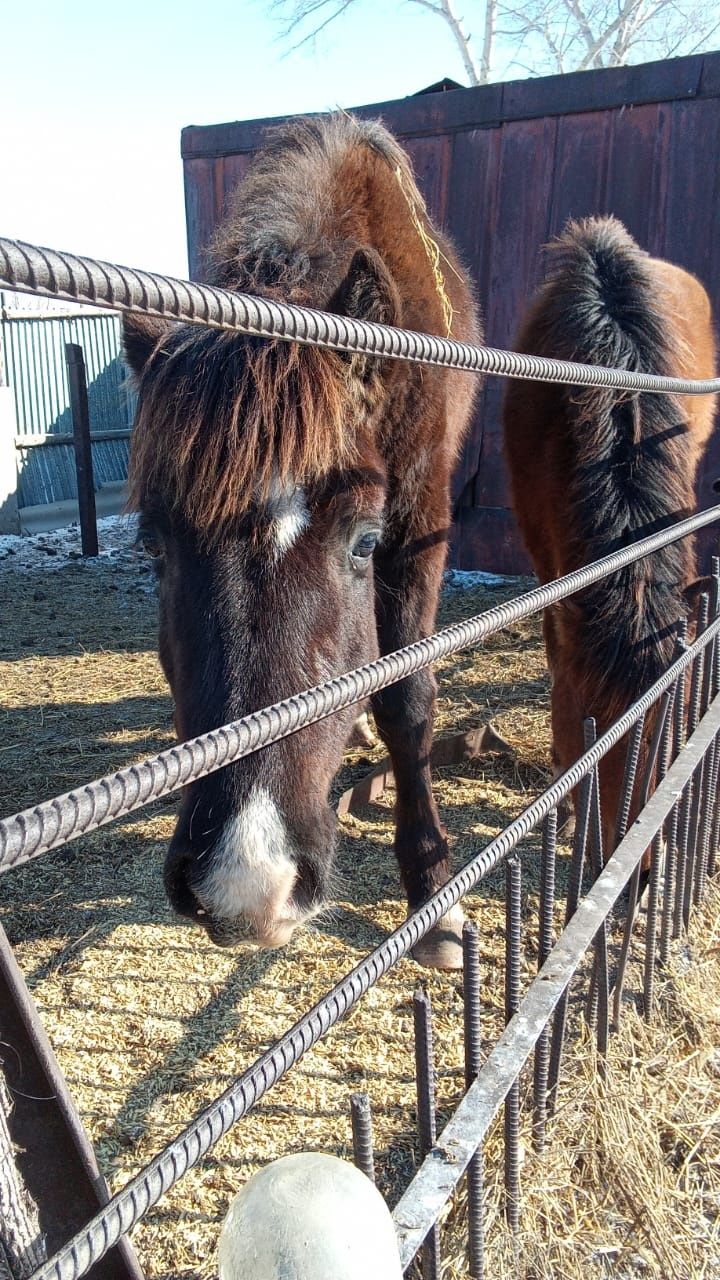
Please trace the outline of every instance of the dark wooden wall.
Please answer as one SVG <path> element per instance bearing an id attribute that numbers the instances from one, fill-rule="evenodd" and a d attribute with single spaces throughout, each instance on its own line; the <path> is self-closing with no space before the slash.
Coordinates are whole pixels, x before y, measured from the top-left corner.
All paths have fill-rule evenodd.
<path id="1" fill-rule="evenodd" d="M 707 287 L 720 317 L 720 52 L 650 64 L 422 95 L 358 109 L 356 115 L 382 118 L 408 149 L 431 214 L 452 236 L 476 279 L 488 344 L 509 349 L 542 267 L 541 246 L 562 228 L 567 218 L 607 212 L 616 214 L 646 249 L 692 270 Z M 458 567 L 513 572 L 527 567 L 509 503 L 501 445 L 502 379 L 487 379 L 455 479 L 455 529 L 453 560 Z M 202 278 L 202 250 L 221 214 L 227 193 L 243 175 L 271 120 L 185 128 L 182 138 L 191 275 Z M 698 502 L 704 507 L 716 500 L 710 485 L 720 474 L 720 429 L 715 434 L 699 482 Z"/>

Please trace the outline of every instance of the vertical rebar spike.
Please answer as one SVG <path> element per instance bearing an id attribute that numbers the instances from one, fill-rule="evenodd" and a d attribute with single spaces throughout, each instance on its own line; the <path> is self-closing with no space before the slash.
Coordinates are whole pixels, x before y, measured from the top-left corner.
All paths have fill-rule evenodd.
<path id="1" fill-rule="evenodd" d="M 691 822 L 694 844 L 693 856 L 694 864 L 693 903 L 698 905 L 703 895 L 707 869 L 707 844 L 706 840 L 708 817 L 709 790 L 712 784 L 712 774 L 714 766 L 714 750 L 710 749 L 704 756 L 700 764 L 698 786 L 696 792 Z M 704 652 L 702 658 L 703 662 L 700 701 L 700 718 L 704 717 L 709 707 L 712 694 L 714 660 L 713 641 Z M 710 614 L 711 604 L 709 598 L 708 609 L 708 621 Z"/>
<path id="2" fill-rule="evenodd" d="M 618 1029 L 620 1020 L 624 982 L 640 890 L 641 876 L 641 864 L 638 864 L 629 883 L 627 906 L 615 983 L 613 1001 L 613 1028 Z M 671 691 L 666 691 L 663 695 L 657 715 L 645 764 L 639 800 L 639 810 L 644 808 L 651 793 L 655 776 L 656 765 L 670 716 Z"/>
<path id="3" fill-rule="evenodd" d="M 680 811 L 678 803 L 674 803 L 665 827 L 666 835 L 665 879 L 664 883 L 659 958 L 661 965 L 666 965 L 669 958 L 672 929 L 673 905 L 677 870 L 679 821 Z M 677 759 L 682 743 L 685 708 L 685 683 L 684 676 L 680 676 L 673 684 L 673 734 L 671 760 Z M 684 639 L 678 637 L 674 657 L 679 657 L 684 647 Z"/>
<path id="4" fill-rule="evenodd" d="M 718 738 L 716 737 L 705 755 L 703 777 L 703 788 L 701 801 L 696 866 L 695 903 L 699 904 L 704 897 L 710 859 L 710 837 L 713 807 L 716 802 L 718 781 Z"/>
<path id="5" fill-rule="evenodd" d="M 506 1025 L 510 1020 L 520 1004 L 521 914 L 522 872 L 520 859 L 512 855 L 505 862 L 506 888 L 506 942 L 505 1003 Z M 506 1220 L 513 1234 L 517 1234 L 519 1229 L 520 1194 L 519 1189 L 519 1082 L 517 1078 L 506 1096 L 504 1115 L 505 1167 L 505 1204 Z"/>
<path id="6" fill-rule="evenodd" d="M 417 990 L 413 998 L 418 1128 L 421 1160 L 425 1158 L 434 1145 L 436 1137 L 435 1080 L 431 1003 L 429 995 L 424 990 Z M 423 1280 L 439 1280 L 441 1265 L 440 1234 L 437 1223 L 428 1234 L 422 1249 L 422 1266 Z"/>
<path id="7" fill-rule="evenodd" d="M 466 921 L 463 927 L 463 980 L 464 1014 L 465 1080 L 466 1090 L 473 1083 L 480 1069 L 481 1057 L 480 980 L 478 929 L 474 922 Z M 470 1160 L 467 1172 L 469 1280 L 484 1280 L 484 1240 L 483 1199 L 484 1181 L 483 1154 L 480 1148 Z"/>
<path id="8" fill-rule="evenodd" d="M 586 1010 L 588 1023 L 597 1027 L 597 1044 L 601 1056 L 600 1071 L 604 1070 L 603 1059 L 607 1051 L 609 1014 L 608 941 L 608 923 L 605 919 L 594 940 L 594 960 Z M 592 786 L 590 803 L 589 844 L 593 883 L 602 872 L 604 860 L 602 820 L 598 769 L 596 765 L 592 774 Z M 595 719 L 591 717 L 584 722 L 584 750 L 590 749 L 598 737 Z"/>
<path id="9" fill-rule="evenodd" d="M 720 844 L 720 803 L 716 787 L 712 797 L 713 811 L 710 827 L 709 840 L 708 867 L 708 876 L 714 876 L 716 872 L 717 855 Z M 718 763 L 720 767 L 720 741 L 718 741 L 717 749 Z"/>
<path id="10" fill-rule="evenodd" d="M 634 791 L 645 720 L 644 713 L 633 727 L 630 737 L 626 754 L 624 774 L 618 811 L 615 827 L 616 835 L 616 844 L 620 843 L 627 833 L 631 808 L 632 798 Z"/>
<path id="11" fill-rule="evenodd" d="M 576 814 L 576 820 L 565 914 L 565 926 L 569 923 L 578 906 L 589 826 L 590 805 L 593 782 L 591 773 L 580 782 Z M 548 1079 L 547 1106 L 548 1113 L 552 1116 L 555 1112 L 568 1006 L 569 992 L 567 987 L 557 1003 L 552 1025 Z"/>
<path id="12" fill-rule="evenodd" d="M 720 614 L 720 557 L 714 556 L 712 562 L 712 567 L 711 616 L 715 620 Z M 711 699 L 715 697 L 720 690 L 720 641 L 716 635 L 712 643 L 711 654 L 712 677 L 711 682 Z"/>
<path id="13" fill-rule="evenodd" d="M 699 810 L 702 787 L 702 762 L 687 785 L 685 810 L 681 817 L 681 847 L 683 851 L 683 877 L 682 920 L 686 931 L 689 926 L 695 883 L 696 841 L 699 822 Z M 690 738 L 697 727 L 701 712 L 706 652 L 701 651 L 694 661 L 691 675 L 687 733 Z M 705 592 L 700 596 L 698 607 L 697 638 L 706 630 L 709 619 L 709 594 Z"/>
<path id="14" fill-rule="evenodd" d="M 375 1183 L 371 1107 L 369 1097 L 366 1092 L 351 1094 L 351 1114 L 354 1160 L 357 1167 L 368 1177 L 371 1182 Z"/>
<path id="15" fill-rule="evenodd" d="M 663 837 L 662 828 L 652 841 L 647 914 L 645 936 L 644 995 L 644 1017 L 649 1021 L 652 1016 L 657 938 L 658 905 L 663 853 Z M 674 684 L 664 695 L 662 735 L 658 757 L 656 785 L 662 782 L 666 775 L 671 762 L 675 725 L 673 713 L 676 688 Z"/>
<path id="16" fill-rule="evenodd" d="M 538 956 L 538 972 L 542 967 L 550 953 L 553 943 L 553 922 L 555 891 L 555 873 L 557 842 L 557 810 L 553 809 L 546 817 L 543 828 L 541 860 Z M 546 1025 L 537 1042 L 534 1059 L 533 1103 L 533 1145 L 537 1153 L 542 1152 L 545 1142 L 549 1056 L 549 1031 Z"/>
<path id="17" fill-rule="evenodd" d="M 696 842 L 699 823 L 699 810 L 701 795 L 703 773 L 701 761 L 688 783 L 687 817 L 684 827 L 685 868 L 682 913 L 683 922 L 686 932 L 689 927 L 694 895 L 696 867 Z"/>
<path id="18" fill-rule="evenodd" d="M 688 849 L 690 834 L 690 818 L 691 812 L 693 780 L 691 776 L 683 787 L 679 803 L 678 834 L 678 847 L 676 863 L 676 874 L 673 929 L 673 937 L 678 938 L 682 931 L 684 923 L 684 906 L 686 898 L 686 882 L 688 875 Z"/>

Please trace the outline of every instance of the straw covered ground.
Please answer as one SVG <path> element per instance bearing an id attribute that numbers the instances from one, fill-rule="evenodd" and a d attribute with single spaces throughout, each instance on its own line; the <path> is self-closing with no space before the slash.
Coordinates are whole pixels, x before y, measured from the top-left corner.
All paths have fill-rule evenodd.
<path id="1" fill-rule="evenodd" d="M 405 915 L 391 848 L 391 794 L 363 814 L 343 820 L 339 862 L 343 888 L 333 916 L 280 952 L 223 951 L 171 916 L 161 887 L 161 858 L 173 825 L 174 801 L 160 804 L 3 877 L 0 912 L 109 1181 L 117 1189 Z M 607 1081 L 600 1083 L 588 1042 L 570 1045 L 553 1142 L 541 1159 L 524 1137 L 522 1235 L 513 1246 L 502 1228 L 501 1128 L 495 1127 L 487 1148 L 488 1276 L 527 1278 L 661 1277 L 665 1280 L 719 1276 L 720 1144 L 720 899 L 713 887 L 685 948 L 679 950 L 660 989 L 658 1021 L 648 1027 L 634 1008 L 632 982 L 622 1031 L 613 1039 Z M 170 743 L 170 704 L 154 651 L 155 601 L 146 570 L 123 547 L 93 567 L 72 559 L 45 571 L 0 556 L 0 716 L 0 812 L 9 813 Z M 434 1003 L 439 1120 L 448 1115 L 462 1090 L 462 999 L 458 977 L 428 974 L 406 959 L 164 1199 L 134 1233 L 134 1243 L 150 1280 L 213 1276 L 219 1227 L 231 1196 L 254 1169 L 275 1156 L 304 1149 L 349 1154 L 349 1094 L 367 1088 L 372 1101 L 379 1182 L 392 1204 L 416 1166 L 413 1101 L 412 992 L 421 981 Z M 490 756 L 438 771 L 436 786 L 458 866 L 517 813 L 548 779 L 548 690 L 538 624 L 534 619 L 442 664 L 438 732 L 456 732 L 490 719 L 515 748 L 514 758 Z M 489 1047 L 502 1025 L 504 926 L 502 878 L 488 879 L 465 906 L 481 928 L 485 1041 Z M 447 591 L 443 622 L 478 612 L 528 584 Z M 527 983 L 536 957 L 537 841 L 524 845 Z M 462 1193 L 448 1214 L 444 1278 L 461 1278 Z M 365 773 L 380 752 L 349 753 L 337 793 Z"/>

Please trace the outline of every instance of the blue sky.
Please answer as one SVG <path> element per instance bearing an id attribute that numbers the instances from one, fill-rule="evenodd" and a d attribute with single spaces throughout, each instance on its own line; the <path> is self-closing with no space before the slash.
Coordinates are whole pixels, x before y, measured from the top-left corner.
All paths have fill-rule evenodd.
<path id="1" fill-rule="evenodd" d="M 378 0 L 366 0 L 312 46 L 286 56 L 267 4 L 254 0 L 82 0 L 4 0 L 0 28 L 0 234 L 178 275 L 187 272 L 180 140 L 181 127 L 383 101 L 413 92 L 446 75 L 464 81 L 460 57 L 442 23 L 415 7 Z"/>

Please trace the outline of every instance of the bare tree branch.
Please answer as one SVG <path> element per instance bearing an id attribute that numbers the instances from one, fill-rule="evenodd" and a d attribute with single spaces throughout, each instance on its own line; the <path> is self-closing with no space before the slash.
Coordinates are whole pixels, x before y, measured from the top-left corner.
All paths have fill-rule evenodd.
<path id="1" fill-rule="evenodd" d="M 707 46 L 720 27 L 717 6 L 710 0 L 402 0 L 406 8 L 422 9 L 444 22 L 461 57 L 469 84 L 476 85 L 488 82 L 493 74 L 499 48 L 503 51 L 505 75 L 512 66 L 530 75 L 542 74 L 549 69 L 561 72 L 621 64 L 646 58 L 698 52 Z M 281 22 L 281 39 L 291 42 L 289 53 L 308 44 L 363 0 L 272 0 L 271 10 Z M 471 17 L 478 23 L 473 31 L 468 25 Z"/>
<path id="2" fill-rule="evenodd" d="M 451 0 L 440 0 L 444 17 L 446 22 L 453 34 L 456 43 L 460 51 L 471 85 L 476 85 L 487 82 L 489 71 L 489 62 L 492 45 L 492 17 L 490 18 L 489 37 L 489 44 L 487 31 L 488 13 L 494 13 L 496 0 L 486 0 L 486 32 L 483 44 L 483 52 L 479 68 L 471 50 L 471 36 L 464 31 L 461 18 L 456 14 Z"/>
<path id="3" fill-rule="evenodd" d="M 306 19 L 334 5 L 334 10 L 329 16 L 313 25 L 309 31 L 290 46 L 287 53 L 292 53 L 311 42 L 334 21 L 342 16 L 357 0 L 299 0 L 289 6 L 285 0 L 274 0 L 271 9 L 279 14 L 287 8 L 292 10 L 286 21 L 282 36 L 287 39 L 300 29 Z"/>

